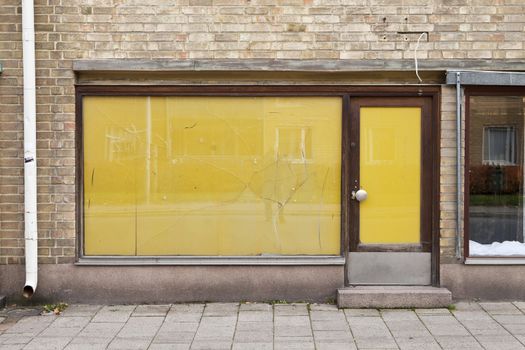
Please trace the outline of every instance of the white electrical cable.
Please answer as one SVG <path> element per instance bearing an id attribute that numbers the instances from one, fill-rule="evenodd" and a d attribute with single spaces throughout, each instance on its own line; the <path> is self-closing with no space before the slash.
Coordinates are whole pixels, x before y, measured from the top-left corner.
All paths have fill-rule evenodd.
<path id="1" fill-rule="evenodd" d="M 414 51 L 415 70 L 416 75 L 419 80 L 419 83 L 422 83 L 422 80 L 420 76 L 419 77 L 418 68 L 417 52 L 419 45 L 420 41 L 425 34 L 428 34 L 425 32 L 423 32 L 419 37 L 416 44 Z"/>

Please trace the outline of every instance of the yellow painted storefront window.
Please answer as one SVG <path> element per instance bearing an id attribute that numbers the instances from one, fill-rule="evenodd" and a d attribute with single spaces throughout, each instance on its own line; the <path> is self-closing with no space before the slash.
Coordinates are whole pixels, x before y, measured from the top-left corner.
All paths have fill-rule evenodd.
<path id="1" fill-rule="evenodd" d="M 340 254 L 341 128 L 342 104 L 341 98 L 329 97 L 108 97 L 89 96 L 83 98 L 84 206 L 84 238 L 86 255 L 299 255 Z"/>

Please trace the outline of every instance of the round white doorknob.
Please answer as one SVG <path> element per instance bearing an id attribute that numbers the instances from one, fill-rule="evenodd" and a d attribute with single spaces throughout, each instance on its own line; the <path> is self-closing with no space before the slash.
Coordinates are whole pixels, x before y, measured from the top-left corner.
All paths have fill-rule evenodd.
<path id="1" fill-rule="evenodd" d="M 355 193 L 355 199 L 360 202 L 366 200 L 367 198 L 367 192 L 365 190 L 361 189 Z"/>

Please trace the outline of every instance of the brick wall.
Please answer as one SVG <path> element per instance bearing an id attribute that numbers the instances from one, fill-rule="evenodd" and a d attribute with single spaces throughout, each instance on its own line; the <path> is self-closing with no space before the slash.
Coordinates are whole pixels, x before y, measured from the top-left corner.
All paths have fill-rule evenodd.
<path id="1" fill-rule="evenodd" d="M 440 231 L 441 263 L 448 263 L 457 262 L 455 255 L 456 217 L 457 219 L 456 204 L 457 197 L 456 194 L 456 146 L 456 91 L 455 86 L 442 86 L 441 103 L 441 138 L 440 143 L 441 147 L 440 172 Z M 464 121 L 462 127 L 462 133 L 464 136 Z"/>
<path id="2" fill-rule="evenodd" d="M 184 0 L 167 2 L 159 0 L 147 1 L 139 0 L 36 0 L 37 109 L 39 192 L 39 254 L 41 263 L 69 263 L 73 261 L 75 241 L 74 134 L 74 75 L 71 62 L 78 59 L 151 59 L 160 60 L 211 59 L 277 59 L 382 60 L 412 58 L 419 32 L 428 32 L 421 40 L 418 55 L 419 59 L 499 59 L 517 60 L 525 58 L 524 42 L 525 7 L 522 0 L 236 0 Z M 21 11 L 19 0 L 2 0 L 0 8 L 0 61 L 5 68 L 0 80 L 0 194 L 0 264 L 21 263 L 23 256 L 23 211 Z M 452 256 L 454 237 L 454 90 L 446 87 L 443 92 L 441 219 L 442 249 L 444 256 Z"/>

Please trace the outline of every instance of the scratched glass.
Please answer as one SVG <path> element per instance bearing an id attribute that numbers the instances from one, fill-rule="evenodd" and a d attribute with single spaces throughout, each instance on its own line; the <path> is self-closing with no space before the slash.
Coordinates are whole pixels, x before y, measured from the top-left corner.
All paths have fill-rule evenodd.
<path id="1" fill-rule="evenodd" d="M 84 186 L 84 238 L 86 255 L 136 255 L 145 256 L 178 255 L 242 256 L 255 255 L 338 255 L 340 251 L 341 133 L 342 102 L 340 98 L 325 97 L 109 97 L 88 96 L 83 98 Z"/>

